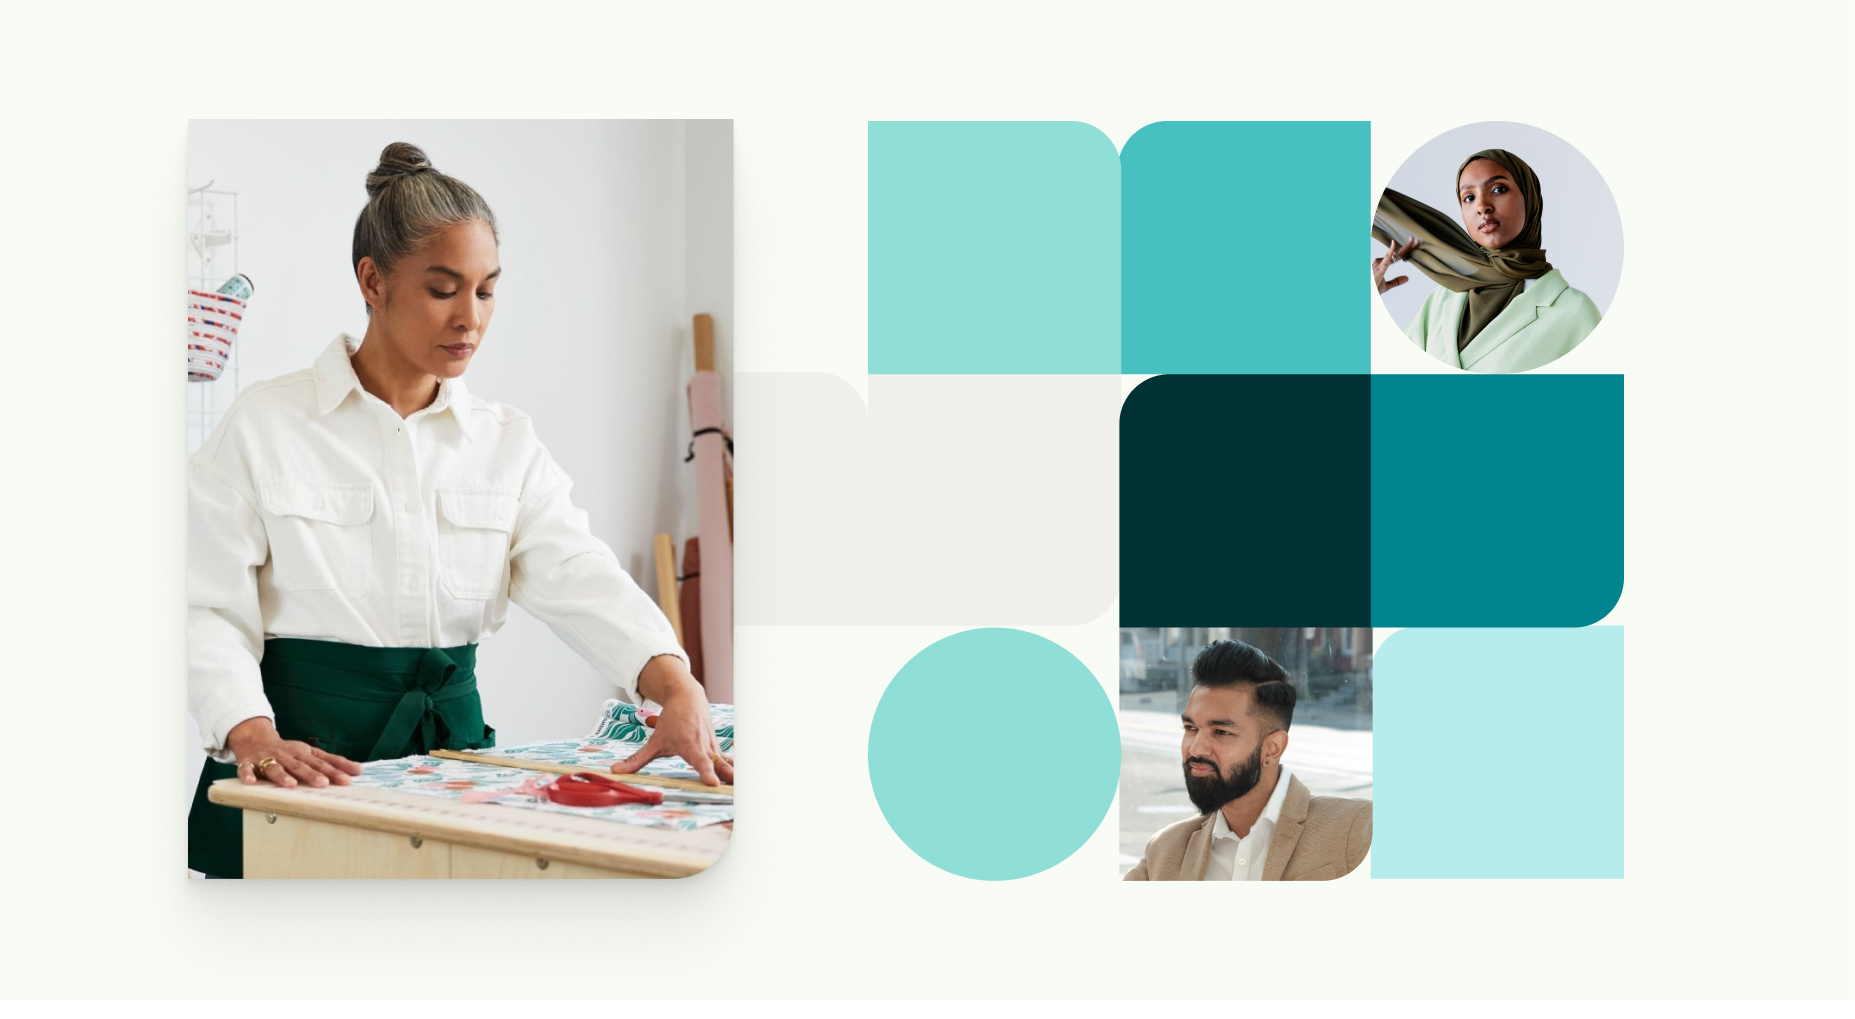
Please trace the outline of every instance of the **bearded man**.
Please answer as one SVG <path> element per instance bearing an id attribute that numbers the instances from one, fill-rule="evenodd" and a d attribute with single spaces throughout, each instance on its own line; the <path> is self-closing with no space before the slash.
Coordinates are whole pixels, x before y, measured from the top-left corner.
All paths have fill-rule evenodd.
<path id="1" fill-rule="evenodd" d="M 1371 800 L 1313 796 L 1282 764 L 1297 693 L 1284 669 L 1253 646 L 1232 639 L 1209 644 L 1192 662 L 1193 687 L 1184 712 L 1181 750 L 1186 790 L 1202 816 L 1173 824 L 1152 836 L 1141 861 L 1124 880 L 1329 880 L 1349 874 L 1366 856 L 1372 834 Z"/>

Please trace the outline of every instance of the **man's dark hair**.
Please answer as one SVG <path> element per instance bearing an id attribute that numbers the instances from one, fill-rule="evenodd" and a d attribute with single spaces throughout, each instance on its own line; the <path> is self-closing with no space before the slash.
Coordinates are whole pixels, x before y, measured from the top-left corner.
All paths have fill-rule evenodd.
<path id="1" fill-rule="evenodd" d="M 1194 684 L 1213 688 L 1243 683 L 1252 685 L 1254 703 L 1253 713 L 1283 731 L 1289 730 L 1297 695 L 1286 671 L 1257 648 L 1237 640 L 1219 640 L 1207 646 L 1194 657 L 1191 668 Z"/>

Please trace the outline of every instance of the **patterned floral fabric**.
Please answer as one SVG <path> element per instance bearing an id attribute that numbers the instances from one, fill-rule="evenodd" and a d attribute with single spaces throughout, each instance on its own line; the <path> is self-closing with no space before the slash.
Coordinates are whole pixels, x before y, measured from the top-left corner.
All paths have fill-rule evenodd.
<path id="1" fill-rule="evenodd" d="M 531 795 L 513 793 L 527 782 L 552 780 L 550 773 L 418 756 L 367 763 L 362 775 L 351 780 L 354 786 L 392 789 L 459 800 L 504 790 L 513 794 L 488 801 L 507 806 L 607 819 L 624 823 L 690 830 L 733 819 L 733 798 L 727 794 L 675 791 L 662 805 L 626 804 L 610 807 L 568 807 Z M 586 765 L 588 771 L 607 772 L 613 763 L 633 755 L 650 735 L 634 705 L 614 700 L 606 703 L 600 720 L 589 737 L 495 748 L 484 753 L 524 760 L 570 765 Z M 695 772 L 679 757 L 654 760 L 642 770 L 647 774 L 669 777 L 695 777 Z M 732 705 L 712 705 L 711 711 L 724 751 L 733 747 Z"/>
<path id="2" fill-rule="evenodd" d="M 637 705 L 611 698 L 604 703 L 601 719 L 589 736 L 595 738 L 604 738 L 640 744 L 648 740 L 651 730 L 645 723 L 646 714 L 641 713 Z M 733 708 L 731 704 L 712 704 L 711 719 L 723 753 L 732 752 L 734 732 Z"/>

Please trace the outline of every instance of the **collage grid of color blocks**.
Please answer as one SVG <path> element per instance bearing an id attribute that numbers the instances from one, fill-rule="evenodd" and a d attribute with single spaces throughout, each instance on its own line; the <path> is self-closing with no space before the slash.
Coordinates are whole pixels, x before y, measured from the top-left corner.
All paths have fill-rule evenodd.
<path id="1" fill-rule="evenodd" d="M 1363 274 L 1375 187 L 1367 122 L 1202 122 L 1149 124 L 1120 147 L 1086 123 L 892 123 L 869 125 L 869 420 L 847 429 L 822 398 L 769 447 L 855 432 L 907 460 L 907 471 L 867 471 L 844 497 L 844 516 L 877 511 L 903 549 L 871 562 L 856 606 L 824 597 L 785 622 L 971 623 L 976 610 L 999 625 L 961 632 L 925 648 L 889 683 L 870 731 L 871 784 L 890 826 L 923 859 L 954 874 L 993 880 L 1029 876 L 1068 858 L 1102 823 L 1114 796 L 1120 754 L 1114 711 L 1096 678 L 1062 647 L 1013 626 L 1084 624 L 1113 609 L 1123 627 L 1341 623 L 1395 629 L 1377 657 L 1372 878 L 1622 878 L 1624 871 L 1623 628 L 1599 625 L 1622 597 L 1624 550 L 1624 377 L 1615 374 L 1373 374 L 1370 336 L 1376 304 Z M 1036 810 L 1018 800 L 994 809 L 961 793 L 949 734 L 969 698 L 1062 730 L 1064 752 L 1037 781 Z M 921 434 L 948 432 L 955 451 L 930 454 Z M 1578 817 L 1578 839 L 1555 838 L 1548 825 Z M 993 522 L 988 534 L 966 525 L 981 506 Z M 830 386 L 794 375 L 787 387 Z"/>

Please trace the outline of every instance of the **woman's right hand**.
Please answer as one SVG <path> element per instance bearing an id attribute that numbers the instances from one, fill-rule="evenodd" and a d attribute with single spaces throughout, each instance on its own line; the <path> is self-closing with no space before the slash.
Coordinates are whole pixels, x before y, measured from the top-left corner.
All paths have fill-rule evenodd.
<path id="1" fill-rule="evenodd" d="M 287 789 L 300 784 L 317 787 L 348 784 L 348 776 L 362 774 L 363 765 L 340 756 L 317 749 L 302 741 L 282 740 L 269 718 L 255 717 L 240 723 L 227 734 L 227 747 L 235 755 L 239 780 L 249 786 L 263 780 Z M 274 760 L 260 771 L 258 764 Z"/>
<path id="2" fill-rule="evenodd" d="M 1422 243 L 1414 237 L 1402 247 L 1395 245 L 1388 250 L 1383 257 L 1372 261 L 1372 274 L 1376 291 L 1381 294 L 1387 290 L 1408 282 L 1409 276 L 1400 276 L 1387 281 L 1384 275 L 1394 262 L 1407 258 Z"/>

